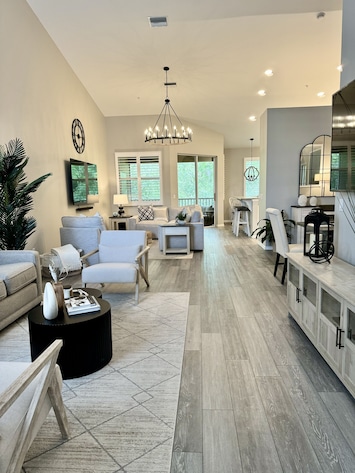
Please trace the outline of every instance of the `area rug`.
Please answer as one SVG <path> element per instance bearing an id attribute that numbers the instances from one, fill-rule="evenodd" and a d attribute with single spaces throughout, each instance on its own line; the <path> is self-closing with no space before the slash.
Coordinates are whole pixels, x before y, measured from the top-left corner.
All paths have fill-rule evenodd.
<path id="1" fill-rule="evenodd" d="M 193 251 L 190 251 L 190 254 L 168 253 L 170 254 L 164 255 L 162 251 L 159 250 L 159 245 L 158 240 L 152 240 L 149 244 L 150 248 L 149 255 L 149 259 L 153 260 L 157 260 L 186 259 L 192 259 L 193 257 Z"/>
<path id="2" fill-rule="evenodd" d="M 169 473 L 176 416 L 189 300 L 189 293 L 141 293 L 139 305 L 135 305 L 133 295 L 104 293 L 102 297 L 110 302 L 112 309 L 113 356 L 111 362 L 101 370 L 88 376 L 63 381 L 63 395 L 70 427 L 70 439 L 63 442 L 54 416 L 51 412 L 27 454 L 23 471 L 27 473 L 118 473 Z M 30 361 L 30 354 L 27 319 L 24 317 L 0 333 L 0 360 Z"/>

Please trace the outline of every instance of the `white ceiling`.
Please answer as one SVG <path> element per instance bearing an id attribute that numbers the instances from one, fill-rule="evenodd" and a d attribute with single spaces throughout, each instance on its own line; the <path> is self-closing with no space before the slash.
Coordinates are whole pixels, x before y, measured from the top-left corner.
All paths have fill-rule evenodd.
<path id="1" fill-rule="evenodd" d="M 158 115 L 164 103 L 165 95 L 163 66 L 170 66 L 168 81 L 177 82 L 177 87 L 169 88 L 169 96 L 177 114 L 192 126 L 196 123 L 223 134 L 226 148 L 250 146 L 250 138 L 255 138 L 254 144 L 259 145 L 259 118 L 267 108 L 331 105 L 331 95 L 340 88 L 340 72 L 336 69 L 341 60 L 341 0 L 128 0 L 27 0 L 29 4 L 99 108 L 105 116 Z M 150 28 L 148 16 L 168 16 L 168 28 Z M 269 78 L 264 75 L 264 70 L 272 68 L 275 74 Z M 258 89 L 265 89 L 267 94 L 264 98 L 257 95 Z M 316 97 L 319 91 L 325 92 L 325 98 Z M 256 122 L 249 122 L 250 115 L 258 117 Z M 317 13 L 325 12 L 323 19 L 317 19 Z"/>

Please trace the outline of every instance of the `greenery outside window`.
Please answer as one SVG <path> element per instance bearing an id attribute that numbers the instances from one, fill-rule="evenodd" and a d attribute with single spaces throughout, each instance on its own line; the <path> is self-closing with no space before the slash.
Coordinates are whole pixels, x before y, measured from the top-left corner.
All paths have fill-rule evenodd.
<path id="1" fill-rule="evenodd" d="M 161 156 L 161 152 L 143 152 L 121 153 L 115 153 L 117 193 L 128 195 L 129 201 L 137 205 L 150 203 L 153 204 L 162 204 L 162 181 Z"/>

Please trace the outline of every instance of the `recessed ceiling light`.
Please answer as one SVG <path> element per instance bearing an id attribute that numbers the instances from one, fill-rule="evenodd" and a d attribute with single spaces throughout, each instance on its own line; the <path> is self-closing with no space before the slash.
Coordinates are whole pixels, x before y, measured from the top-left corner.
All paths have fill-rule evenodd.
<path id="1" fill-rule="evenodd" d="M 317 95 L 317 96 L 321 98 L 325 97 L 325 92 L 321 91 L 322 92 L 318 92 Z"/>
<path id="2" fill-rule="evenodd" d="M 256 121 L 256 116 L 253 115 L 249 117 L 249 120 L 252 121 Z"/>
<path id="3" fill-rule="evenodd" d="M 273 76 L 273 72 L 272 69 L 268 69 L 266 70 L 265 70 L 264 74 L 269 77 Z"/>
<path id="4" fill-rule="evenodd" d="M 263 96 L 264 96 L 266 95 L 266 91 L 263 89 L 262 89 L 258 91 L 258 95 Z"/>

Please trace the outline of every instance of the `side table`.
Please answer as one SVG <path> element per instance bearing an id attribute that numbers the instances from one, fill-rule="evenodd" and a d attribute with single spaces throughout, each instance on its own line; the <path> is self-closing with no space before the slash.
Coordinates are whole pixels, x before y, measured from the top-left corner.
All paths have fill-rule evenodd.
<path id="1" fill-rule="evenodd" d="M 110 221 L 110 226 L 111 230 L 125 230 L 127 229 L 128 219 L 133 216 L 130 215 L 127 215 L 123 217 L 114 217 L 116 216 L 109 217 Z"/>
<path id="2" fill-rule="evenodd" d="M 63 314 L 52 320 L 48 320 L 43 317 L 42 306 L 38 306 L 31 310 L 28 315 L 31 353 L 32 361 L 36 358 L 56 339 L 63 339 L 63 344 L 57 362 L 62 372 L 63 379 L 77 378 L 97 371 L 106 365 L 112 358 L 112 338 L 111 315 L 111 307 L 108 302 L 100 298 L 95 294 L 91 294 L 96 296 L 100 306 L 100 311 L 72 316 L 68 316 L 65 310 Z M 89 294 L 91 289 L 85 289 Z"/>
<path id="3" fill-rule="evenodd" d="M 188 225 L 170 224 L 166 224 L 164 225 L 160 225 L 161 231 L 160 235 L 163 241 L 163 254 L 165 255 L 168 253 L 183 253 L 190 254 L 190 228 Z M 186 241 L 186 246 L 181 248 L 169 246 L 169 238 L 172 237 L 180 237 L 178 236 L 185 237 Z"/>

